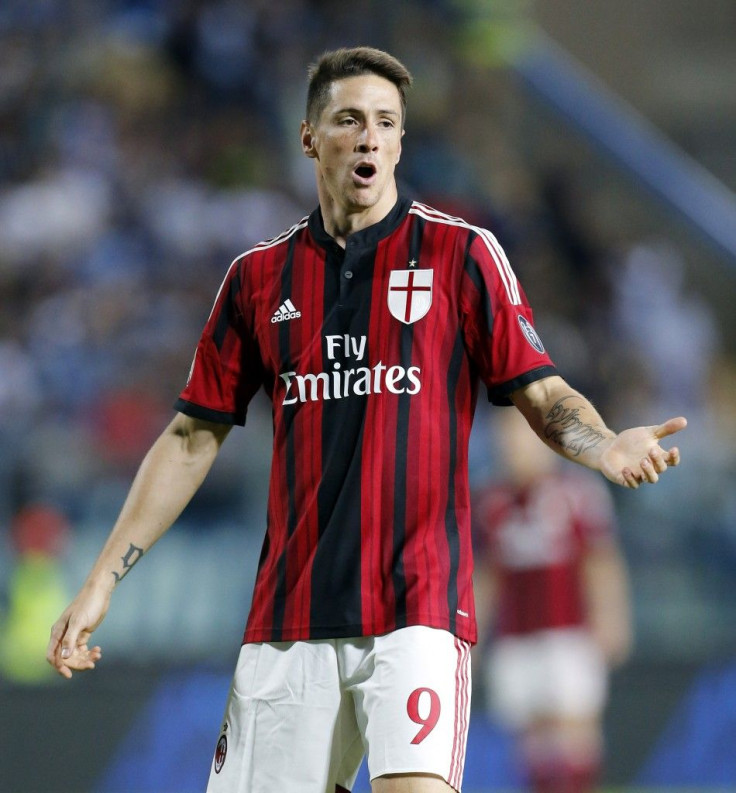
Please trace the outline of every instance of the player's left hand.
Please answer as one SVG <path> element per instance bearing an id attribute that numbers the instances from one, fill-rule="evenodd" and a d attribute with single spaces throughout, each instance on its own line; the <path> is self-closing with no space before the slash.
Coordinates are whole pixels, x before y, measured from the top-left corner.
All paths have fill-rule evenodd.
<path id="1" fill-rule="evenodd" d="M 97 645 L 90 647 L 89 642 L 93 632 L 103 620 L 109 606 L 110 594 L 109 590 L 85 586 L 53 625 L 47 647 L 47 660 L 58 673 L 68 679 L 72 677 L 73 671 L 84 671 L 93 669 L 102 656 L 101 648 Z"/>
<path id="2" fill-rule="evenodd" d="M 94 669 L 96 662 L 100 660 L 102 656 L 102 652 L 100 646 L 96 645 L 90 648 L 86 642 L 82 644 L 78 644 L 72 649 L 68 651 L 60 651 L 61 662 L 57 667 L 58 671 L 65 677 L 70 678 L 72 671 L 83 671 Z"/>
<path id="3" fill-rule="evenodd" d="M 102 652 L 100 646 L 96 645 L 90 648 L 88 643 L 91 636 L 91 631 L 85 630 L 80 631 L 72 646 L 66 646 L 62 645 L 62 639 L 68 628 L 68 619 L 64 621 L 65 613 L 52 629 L 51 636 L 47 650 L 47 659 L 60 675 L 69 679 L 72 675 L 72 671 L 83 671 L 94 669 L 96 662 L 102 658 Z"/>
<path id="4" fill-rule="evenodd" d="M 603 451 L 600 458 L 600 470 L 610 481 L 625 487 L 635 489 L 645 483 L 656 483 L 660 476 L 667 468 L 677 466 L 680 462 L 680 454 L 677 446 L 665 451 L 659 444 L 660 440 L 684 429 L 688 423 L 684 417 L 671 418 L 660 425 L 633 428 L 623 431 L 613 438 Z"/>

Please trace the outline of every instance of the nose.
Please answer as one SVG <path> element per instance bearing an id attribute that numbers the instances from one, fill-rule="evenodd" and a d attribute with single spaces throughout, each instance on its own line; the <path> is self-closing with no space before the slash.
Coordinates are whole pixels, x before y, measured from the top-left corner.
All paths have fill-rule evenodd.
<path id="1" fill-rule="evenodd" d="M 363 126 L 357 145 L 358 151 L 363 152 L 376 151 L 378 147 L 378 139 L 377 128 L 373 125 L 367 124 Z"/>

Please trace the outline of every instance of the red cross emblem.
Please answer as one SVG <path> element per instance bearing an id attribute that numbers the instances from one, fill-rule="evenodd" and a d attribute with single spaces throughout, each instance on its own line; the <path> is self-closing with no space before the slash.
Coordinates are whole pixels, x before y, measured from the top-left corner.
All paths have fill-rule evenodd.
<path id="1" fill-rule="evenodd" d="M 432 302 L 433 269 L 421 269 L 419 270 L 395 270 L 390 272 L 388 292 L 388 305 L 390 313 L 397 319 L 405 324 L 412 324 L 426 315 Z"/>

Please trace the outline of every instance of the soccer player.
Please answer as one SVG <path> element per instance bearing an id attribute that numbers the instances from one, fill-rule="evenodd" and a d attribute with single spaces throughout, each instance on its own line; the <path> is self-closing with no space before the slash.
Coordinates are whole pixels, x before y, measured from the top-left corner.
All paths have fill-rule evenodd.
<path id="1" fill-rule="evenodd" d="M 243 643 L 210 776 L 209 791 L 333 791 L 338 784 L 349 791 L 364 752 L 375 793 L 460 791 L 470 703 L 469 650 L 475 639 L 467 449 L 477 390 L 482 381 L 494 403 L 514 403 L 542 438 L 555 449 L 630 489 L 651 481 L 680 460 L 677 449 L 663 450 L 658 442 L 686 425 L 682 418 L 614 434 L 585 398 L 559 377 L 533 326 L 531 309 L 503 251 L 491 233 L 398 194 L 394 171 L 401 156 L 409 73 L 399 61 L 382 51 L 362 47 L 325 53 L 310 70 L 306 117 L 301 126 L 302 152 L 314 161 L 319 207 L 288 230 L 240 255 L 228 270 L 205 327 L 174 419 L 146 455 L 119 517 L 84 586 L 53 627 L 47 656 L 62 676 L 93 667 L 101 652 L 89 639 L 107 611 L 112 590 L 171 525 L 199 487 L 233 424 L 244 424 L 249 400 L 262 387 L 272 401 L 274 441 L 266 532 Z"/>
<path id="2" fill-rule="evenodd" d="M 521 761 L 530 789 L 537 793 L 592 793 L 598 781 L 603 751 L 602 716 L 607 694 L 607 670 L 627 659 L 632 640 L 627 573 L 616 539 L 613 503 L 604 481 L 583 469 L 565 467 L 560 458 L 542 446 L 518 412 L 504 411 L 493 424 L 504 463 L 504 473 L 473 495 L 473 519 L 476 565 L 474 577 L 480 645 L 488 705 L 492 713 L 518 736 Z M 486 649 L 483 634 L 489 634 L 490 640 Z"/>

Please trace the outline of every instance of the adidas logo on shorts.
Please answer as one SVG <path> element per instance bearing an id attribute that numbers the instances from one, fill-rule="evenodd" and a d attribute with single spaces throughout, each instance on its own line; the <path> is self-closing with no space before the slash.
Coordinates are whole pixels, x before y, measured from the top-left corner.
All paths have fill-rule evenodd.
<path id="1" fill-rule="evenodd" d="M 297 310 L 291 300 L 287 299 L 274 313 L 271 319 L 272 324 L 298 318 L 301 317 L 301 312 Z"/>

